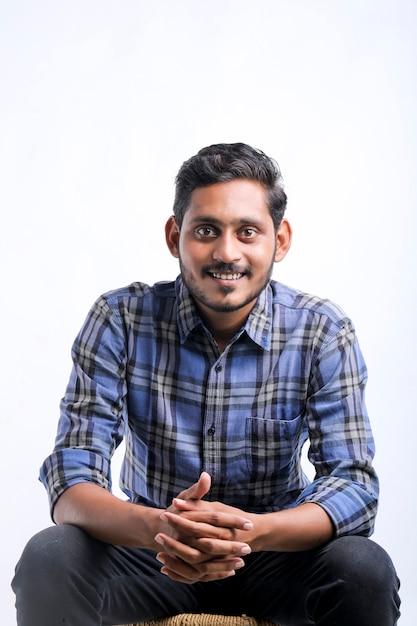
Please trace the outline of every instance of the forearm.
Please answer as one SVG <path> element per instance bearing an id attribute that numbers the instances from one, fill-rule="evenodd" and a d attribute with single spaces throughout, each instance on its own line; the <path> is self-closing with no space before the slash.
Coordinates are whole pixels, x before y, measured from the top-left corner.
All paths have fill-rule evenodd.
<path id="1" fill-rule="evenodd" d="M 196 523 L 209 523 L 220 529 L 226 527 L 226 521 L 230 516 L 246 518 L 251 524 L 246 528 L 235 528 L 233 539 L 248 544 L 253 551 L 276 551 L 280 552 L 309 550 L 323 544 L 332 539 L 334 532 L 332 521 L 323 508 L 313 503 L 306 503 L 290 509 L 262 514 L 247 513 L 219 502 L 190 502 L 176 498 L 173 503 L 182 512 L 182 516 L 165 515 L 179 534 L 184 523 L 183 516 L 187 519 Z M 231 539 L 226 534 L 223 539 Z"/>
<path id="2" fill-rule="evenodd" d="M 293 508 L 272 513 L 247 515 L 253 523 L 253 530 L 249 533 L 251 537 L 245 534 L 246 540 L 254 551 L 276 551 L 283 552 L 302 551 L 312 549 L 329 541 L 334 535 L 334 529 L 331 519 L 319 505 L 312 503 L 306 503 Z"/>
<path id="3" fill-rule="evenodd" d="M 157 538 L 164 547 L 157 557 L 164 565 L 161 571 L 177 581 L 190 582 L 212 580 L 233 575 L 234 570 L 243 566 L 244 562 L 241 557 L 252 551 L 274 551 L 281 552 L 310 550 L 331 540 L 334 534 L 332 522 L 326 512 L 316 504 L 308 503 L 289 510 L 263 514 L 250 514 L 218 502 L 196 501 L 188 501 L 176 498 L 173 503 L 181 515 L 166 512 L 162 516 L 179 536 L 188 536 L 186 543 L 177 541 L 166 535 L 161 534 Z M 219 559 L 223 559 L 223 563 L 219 563 Z"/>
<path id="4" fill-rule="evenodd" d="M 67 489 L 61 496 L 57 502 L 54 511 L 54 521 L 58 524 L 71 524 L 83 529 L 94 538 L 108 543 L 133 547 L 146 548 L 157 550 L 159 545 L 153 539 L 162 526 L 160 519 L 161 510 L 134 504 L 121 500 L 96 484 L 88 483 L 79 483 Z"/>

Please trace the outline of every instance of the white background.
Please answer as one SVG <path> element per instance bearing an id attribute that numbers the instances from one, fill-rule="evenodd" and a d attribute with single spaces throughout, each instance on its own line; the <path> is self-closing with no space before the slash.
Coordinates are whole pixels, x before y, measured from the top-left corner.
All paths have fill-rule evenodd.
<path id="1" fill-rule="evenodd" d="M 118 0 L 22 1 L 0 0 L 0 172 L 2 301 L 1 310 L 1 469 L 2 487 L 1 534 L 1 624 L 15 625 L 14 600 L 9 585 L 15 563 L 30 536 L 50 523 L 46 495 L 37 478 L 38 468 L 53 446 L 59 403 L 69 375 L 71 343 L 94 299 L 102 292 L 138 280 L 149 282 L 176 277 L 177 265 L 165 249 L 163 226 L 171 212 L 174 176 L 182 162 L 206 144 L 244 140 L 279 160 L 289 198 L 288 216 L 295 230 L 293 247 L 285 261 L 276 267 L 275 277 L 294 286 L 336 300 L 354 320 L 370 374 L 367 398 L 377 444 L 376 466 L 382 482 L 381 505 L 374 538 L 390 552 L 402 581 L 403 614 L 401 626 L 414 626 L 417 621 L 414 454 L 416 438 L 415 359 L 416 217 L 416 45 L 417 5 L 414 0 Z"/>

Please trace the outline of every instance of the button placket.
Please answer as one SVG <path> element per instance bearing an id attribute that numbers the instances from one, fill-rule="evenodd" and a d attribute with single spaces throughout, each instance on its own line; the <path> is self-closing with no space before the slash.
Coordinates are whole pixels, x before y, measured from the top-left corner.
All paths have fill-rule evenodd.
<path id="1" fill-rule="evenodd" d="M 206 393 L 206 406 L 204 422 L 203 439 L 203 462 L 205 469 L 212 476 L 212 483 L 216 482 L 220 477 L 221 461 L 221 418 L 223 405 L 224 391 L 224 365 L 218 360 L 210 369 L 207 382 Z"/>

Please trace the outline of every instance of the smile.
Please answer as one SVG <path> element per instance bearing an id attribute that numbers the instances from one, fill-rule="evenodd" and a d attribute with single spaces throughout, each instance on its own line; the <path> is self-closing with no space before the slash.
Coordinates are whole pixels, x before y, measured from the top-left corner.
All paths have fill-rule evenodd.
<path id="1" fill-rule="evenodd" d="M 236 280 L 240 279 L 243 275 L 243 273 L 216 273 L 214 272 L 210 274 L 214 277 L 214 278 L 224 280 Z"/>

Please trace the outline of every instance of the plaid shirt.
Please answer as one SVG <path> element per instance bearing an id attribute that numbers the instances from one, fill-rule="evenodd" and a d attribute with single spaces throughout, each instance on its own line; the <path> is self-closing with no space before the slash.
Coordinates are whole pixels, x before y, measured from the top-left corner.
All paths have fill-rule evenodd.
<path id="1" fill-rule="evenodd" d="M 197 480 L 202 468 L 211 474 L 213 486 L 207 497 L 253 512 L 273 511 L 312 501 L 324 508 L 334 523 L 336 534 L 371 534 L 377 506 L 378 483 L 372 464 L 374 445 L 363 398 L 367 371 L 350 321 L 337 306 L 271 281 L 260 295 L 245 325 L 221 354 L 203 322 L 180 276 L 175 282 L 149 286 L 138 282 L 100 297 L 93 306 L 73 346 L 73 371 L 63 400 L 55 449 L 42 465 L 40 478 L 49 492 L 51 508 L 66 488 L 78 482 L 91 481 L 111 490 L 110 460 L 116 446 L 125 438 L 126 451 L 121 473 L 121 487 L 131 501 L 162 508 L 168 507 L 173 496 Z M 316 476 L 311 483 L 303 473 L 300 460 L 302 446 L 309 437 L 309 458 L 315 467 Z"/>

